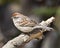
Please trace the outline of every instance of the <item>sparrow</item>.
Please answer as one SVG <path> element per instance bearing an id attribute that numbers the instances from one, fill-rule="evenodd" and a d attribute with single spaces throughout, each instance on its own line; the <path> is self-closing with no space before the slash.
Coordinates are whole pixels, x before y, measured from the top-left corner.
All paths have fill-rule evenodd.
<path id="1" fill-rule="evenodd" d="M 12 14 L 12 19 L 14 24 L 17 29 L 23 32 L 28 33 L 32 31 L 34 26 L 38 23 L 37 22 L 33 20 L 32 21 L 29 17 L 17 12 L 16 12 Z"/>
<path id="2" fill-rule="evenodd" d="M 54 22 L 52 21 L 56 18 L 52 17 L 50 18 L 45 21 L 40 22 L 42 23 L 38 23 L 35 21 L 30 19 L 29 17 L 17 12 L 16 12 L 12 14 L 12 19 L 14 24 L 17 29 L 25 33 L 28 33 L 34 30 L 35 29 L 42 29 L 46 31 L 50 31 L 54 29 L 50 27 L 47 26 L 52 22 Z"/>

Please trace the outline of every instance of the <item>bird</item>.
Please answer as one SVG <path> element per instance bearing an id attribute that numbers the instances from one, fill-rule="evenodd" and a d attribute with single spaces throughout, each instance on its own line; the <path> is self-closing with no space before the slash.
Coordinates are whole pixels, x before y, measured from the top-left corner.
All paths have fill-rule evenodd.
<path id="1" fill-rule="evenodd" d="M 18 12 L 16 12 L 12 14 L 12 17 L 11 17 L 16 28 L 24 33 L 28 33 L 34 30 L 35 29 L 40 29 L 38 30 L 43 29 L 45 31 L 50 31 L 54 29 L 52 28 L 47 26 L 52 22 L 53 22 L 55 18 L 53 17 L 50 18 L 45 21 L 40 22 L 42 23 L 37 23 L 36 21 L 29 18 L 29 17 L 22 14 Z"/>
<path id="2" fill-rule="evenodd" d="M 18 12 L 14 12 L 16 13 L 13 13 L 11 18 L 12 18 L 14 24 L 17 29 L 25 33 L 28 33 L 32 31 L 34 26 L 38 24 L 36 21 L 30 19 L 29 17 L 22 14 Z"/>

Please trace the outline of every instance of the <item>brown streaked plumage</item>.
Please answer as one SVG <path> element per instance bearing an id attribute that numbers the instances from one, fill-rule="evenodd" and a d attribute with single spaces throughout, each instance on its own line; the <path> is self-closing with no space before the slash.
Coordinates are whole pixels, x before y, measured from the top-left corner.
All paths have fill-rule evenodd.
<path id="1" fill-rule="evenodd" d="M 35 25 L 37 25 L 37 22 L 35 22 L 34 20 L 31 20 L 30 18 L 20 13 L 16 12 L 12 14 L 12 17 L 13 17 L 12 19 L 13 19 L 13 23 L 14 23 L 14 25 L 17 27 L 17 29 L 19 29 L 20 31 L 22 31 L 22 32 L 31 32 L 32 31 L 32 27 L 34 27 Z M 24 28 L 23 28 L 24 27 Z M 27 27 L 28 27 L 28 28 Z M 27 28 L 27 29 L 26 28 Z M 25 29 L 25 30 L 24 29 Z"/>
<path id="2" fill-rule="evenodd" d="M 11 15 L 13 16 L 15 16 L 21 13 L 16 12 Z"/>

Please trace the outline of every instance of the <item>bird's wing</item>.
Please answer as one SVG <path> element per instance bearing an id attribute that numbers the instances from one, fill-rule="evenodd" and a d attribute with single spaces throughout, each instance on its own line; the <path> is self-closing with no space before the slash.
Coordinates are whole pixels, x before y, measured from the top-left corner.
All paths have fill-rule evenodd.
<path id="1" fill-rule="evenodd" d="M 28 26 L 32 27 L 36 25 L 37 23 L 34 21 L 32 20 L 30 21 L 26 24 L 23 26 Z"/>
<path id="2" fill-rule="evenodd" d="M 37 23 L 29 18 L 30 17 L 24 16 L 25 17 L 21 19 L 23 19 L 23 22 L 20 23 L 21 26 L 25 26 L 28 27 L 28 26 L 32 27 L 36 25 Z"/>

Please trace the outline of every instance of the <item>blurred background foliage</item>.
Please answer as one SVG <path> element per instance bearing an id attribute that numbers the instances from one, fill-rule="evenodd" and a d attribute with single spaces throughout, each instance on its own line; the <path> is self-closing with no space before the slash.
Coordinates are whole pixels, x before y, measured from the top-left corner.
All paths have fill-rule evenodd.
<path id="1" fill-rule="evenodd" d="M 56 18 L 55 22 L 51 24 L 51 28 L 52 26 L 55 30 L 56 28 L 56 32 L 51 33 L 53 32 L 48 33 L 48 35 L 46 35 L 46 39 L 45 39 L 42 41 L 30 41 L 33 43 L 28 43 L 27 46 L 26 44 L 24 48 L 29 48 L 27 47 L 32 48 L 37 48 L 36 44 L 34 47 L 34 44 L 38 43 L 39 44 L 38 48 L 60 48 L 60 0 L 0 0 L 0 32 L 1 36 L 0 39 L 1 39 L 0 43 L 1 41 L 0 48 L 9 40 L 17 36 L 21 33 L 19 30 L 17 30 L 13 24 L 12 19 L 11 21 L 11 16 L 13 12 L 18 12 L 23 13 L 23 14 L 28 16 L 32 19 L 37 20 L 37 22 L 42 22 L 40 21 L 45 20 L 52 16 L 54 16 Z M 29 47 L 30 46 L 32 47 Z"/>
<path id="2" fill-rule="evenodd" d="M 49 8 L 45 7 L 42 7 L 34 9 L 31 11 L 38 15 L 42 15 L 42 14 L 46 15 L 50 15 L 56 13 L 56 8 L 51 8 L 53 7 Z M 53 11 L 52 12 L 52 10 L 53 10 Z"/>

